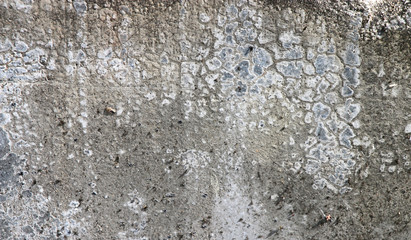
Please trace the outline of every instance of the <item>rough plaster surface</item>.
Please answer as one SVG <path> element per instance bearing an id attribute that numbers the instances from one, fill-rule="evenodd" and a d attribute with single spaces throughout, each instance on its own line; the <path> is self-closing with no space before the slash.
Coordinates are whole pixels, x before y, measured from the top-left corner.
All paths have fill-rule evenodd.
<path id="1" fill-rule="evenodd" d="M 357 2 L 291 1 L 98 1 L 5 0 L 0 3 L 0 125 L 0 239 L 408 239 L 411 235 L 410 161 L 411 139 L 411 9 L 408 2 L 362 1 Z"/>

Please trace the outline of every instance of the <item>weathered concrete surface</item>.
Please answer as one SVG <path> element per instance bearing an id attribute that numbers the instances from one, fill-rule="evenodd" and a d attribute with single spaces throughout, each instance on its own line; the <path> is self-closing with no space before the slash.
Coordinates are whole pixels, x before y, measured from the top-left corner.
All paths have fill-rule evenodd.
<path id="1" fill-rule="evenodd" d="M 411 237 L 410 159 L 411 135 L 411 9 L 408 2 L 374 1 L 346 2 L 336 1 L 230 1 L 99 1 L 3 0 L 0 5 L 0 79 L 1 83 L 0 150 L 0 239 L 406 239 Z"/>

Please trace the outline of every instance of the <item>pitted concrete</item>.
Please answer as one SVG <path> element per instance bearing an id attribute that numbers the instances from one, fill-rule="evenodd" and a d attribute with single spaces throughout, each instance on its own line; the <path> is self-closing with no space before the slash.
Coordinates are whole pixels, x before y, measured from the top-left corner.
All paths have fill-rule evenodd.
<path id="1" fill-rule="evenodd" d="M 347 2 L 247 1 L 71 1 L 13 1 L 0 4 L 0 79 L 1 83 L 0 146 L 0 239 L 344 239 L 406 239 L 410 234 L 410 136 L 411 12 L 409 2 L 370 1 Z"/>

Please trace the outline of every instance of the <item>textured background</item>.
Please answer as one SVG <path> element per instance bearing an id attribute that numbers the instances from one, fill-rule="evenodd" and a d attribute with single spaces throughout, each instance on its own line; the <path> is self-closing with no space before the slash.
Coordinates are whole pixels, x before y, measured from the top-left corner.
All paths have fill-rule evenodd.
<path id="1" fill-rule="evenodd" d="M 362 1 L 206 1 L 2 0 L 0 7 L 0 239 L 405 239 L 411 235 L 410 161 L 411 139 L 411 8 L 409 1 L 366 0 Z"/>

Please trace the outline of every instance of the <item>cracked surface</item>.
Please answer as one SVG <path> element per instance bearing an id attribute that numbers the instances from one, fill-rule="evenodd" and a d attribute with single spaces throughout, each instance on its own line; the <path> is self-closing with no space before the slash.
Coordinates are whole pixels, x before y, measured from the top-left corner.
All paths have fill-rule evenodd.
<path id="1" fill-rule="evenodd" d="M 360 1 L 349 3 L 338 1 L 311 4 L 286 1 L 187 2 L 165 1 L 17 1 L 5 0 L 0 6 L 0 239 L 330 239 L 406 239 L 410 234 L 410 137 L 411 129 L 410 42 L 411 16 L 406 3 Z"/>

